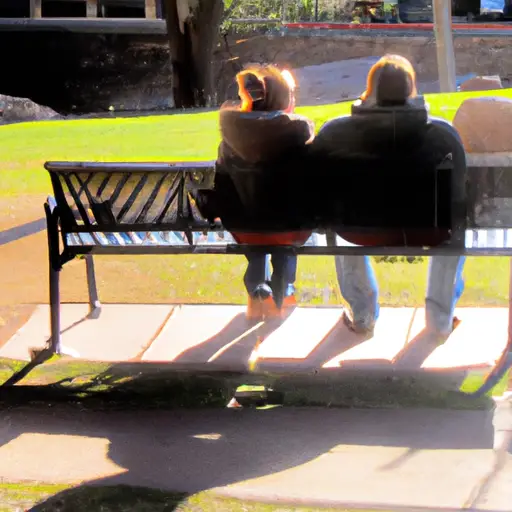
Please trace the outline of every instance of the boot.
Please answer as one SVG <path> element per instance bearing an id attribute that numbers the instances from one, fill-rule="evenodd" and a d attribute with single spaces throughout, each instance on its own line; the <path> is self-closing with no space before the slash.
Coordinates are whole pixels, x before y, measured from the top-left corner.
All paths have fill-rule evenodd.
<path id="1" fill-rule="evenodd" d="M 260 321 L 269 318 L 279 316 L 279 311 L 274 301 L 271 288 L 268 284 L 264 283 L 257 286 L 249 296 L 246 317 L 250 320 Z"/>

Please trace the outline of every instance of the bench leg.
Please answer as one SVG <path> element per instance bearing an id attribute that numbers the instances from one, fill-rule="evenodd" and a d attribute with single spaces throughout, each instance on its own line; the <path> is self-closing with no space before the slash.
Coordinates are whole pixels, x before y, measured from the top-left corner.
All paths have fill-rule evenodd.
<path id="1" fill-rule="evenodd" d="M 61 354 L 60 312 L 60 272 L 61 268 L 59 250 L 59 242 L 58 217 L 56 209 L 47 202 L 45 205 L 45 210 L 47 225 L 48 256 L 49 268 L 49 285 L 50 295 L 49 299 L 50 305 L 50 326 L 51 334 L 50 349 L 52 353 Z"/>
<path id="2" fill-rule="evenodd" d="M 90 313 L 99 312 L 101 305 L 98 295 L 95 273 L 94 263 L 92 255 L 85 255 L 86 265 L 86 269 L 89 299 Z"/>
<path id="3" fill-rule="evenodd" d="M 61 354 L 61 343 L 60 320 L 60 270 L 55 270 L 50 261 L 50 273 L 49 277 L 50 295 L 50 313 L 51 335 L 51 351 L 56 354 Z"/>

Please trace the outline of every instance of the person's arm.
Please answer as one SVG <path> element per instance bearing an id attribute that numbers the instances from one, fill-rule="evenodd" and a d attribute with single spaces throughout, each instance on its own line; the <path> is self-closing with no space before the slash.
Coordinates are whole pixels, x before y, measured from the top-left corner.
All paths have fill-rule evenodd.
<path id="1" fill-rule="evenodd" d="M 314 140 L 315 136 L 315 126 L 313 121 L 305 117 L 301 116 L 292 115 L 290 118 L 290 122 L 292 123 L 294 131 L 297 133 L 299 140 L 301 144 L 310 144 Z"/>
<path id="2" fill-rule="evenodd" d="M 336 153 L 347 146 L 349 143 L 347 128 L 347 121 L 351 118 L 347 116 L 331 120 L 326 123 L 321 127 L 314 140 L 312 146 L 313 153 L 320 153 L 325 156 L 326 156 L 332 153 Z"/>
<path id="3" fill-rule="evenodd" d="M 222 208 L 222 202 L 225 201 L 226 190 L 230 185 L 231 179 L 227 173 L 224 165 L 226 150 L 225 143 L 221 142 L 218 149 L 218 154 L 215 169 L 214 188 L 209 190 L 197 190 L 192 195 L 202 216 L 212 222 L 216 219 L 221 216 Z"/>

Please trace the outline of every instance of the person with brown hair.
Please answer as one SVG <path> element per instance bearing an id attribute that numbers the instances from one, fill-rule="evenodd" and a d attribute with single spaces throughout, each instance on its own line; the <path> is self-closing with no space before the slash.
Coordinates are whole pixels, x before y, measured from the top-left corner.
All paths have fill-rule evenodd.
<path id="1" fill-rule="evenodd" d="M 264 223 L 273 228 L 286 214 L 292 198 L 280 196 L 278 191 L 288 190 L 289 177 L 287 173 L 306 151 L 306 146 L 314 137 L 314 125 L 309 119 L 293 114 L 295 103 L 295 82 L 290 72 L 271 65 L 251 65 L 236 75 L 236 82 L 240 100 L 236 102 L 226 102 L 221 108 L 219 115 L 221 138 L 216 166 L 215 189 L 210 193 L 206 192 L 199 202 L 200 209 L 210 218 L 220 217 L 224 226 L 230 230 L 238 243 L 258 245 L 302 245 L 310 235 L 310 231 L 302 231 L 271 233 L 241 232 L 239 228 Z M 247 254 L 248 266 L 243 279 L 249 297 L 247 315 L 251 320 L 283 315 L 296 304 L 294 283 L 296 279 L 297 257 L 277 250 L 271 256 L 273 271 L 271 277 L 268 268 L 268 255 L 260 253 Z"/>
<path id="2" fill-rule="evenodd" d="M 418 96 L 415 70 L 407 59 L 399 55 L 385 55 L 369 70 L 366 90 L 353 105 L 351 115 L 331 120 L 320 129 L 313 144 L 314 151 L 341 161 L 361 156 L 389 161 L 394 153 L 398 159 L 405 158 L 422 165 L 437 165 L 454 152 L 453 138 L 460 139 L 451 125 L 443 120 L 430 120 L 427 107 L 422 97 Z M 357 332 L 372 333 L 379 314 L 378 287 L 368 256 L 338 256 L 336 260 L 336 268 L 341 292 L 351 307 L 352 317 L 345 315 L 346 324 Z M 462 269 L 463 261 L 457 257 L 436 256 L 431 258 L 426 304 L 426 317 L 427 329 L 447 336 L 453 328 L 453 314 L 455 305 L 463 290 Z M 360 245 L 399 245 L 403 243 L 398 232 L 396 237 L 381 233 L 339 234 L 350 242 Z M 446 138 L 439 134 L 443 130 L 451 136 Z"/>

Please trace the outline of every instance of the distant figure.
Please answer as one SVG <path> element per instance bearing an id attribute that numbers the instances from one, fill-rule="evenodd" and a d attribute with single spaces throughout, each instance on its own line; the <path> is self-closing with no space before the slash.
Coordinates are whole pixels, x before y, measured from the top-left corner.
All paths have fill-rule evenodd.
<path id="1" fill-rule="evenodd" d="M 244 226 L 264 215 L 271 205 L 265 204 L 265 197 L 270 187 L 274 187 L 279 179 L 276 173 L 283 172 L 283 162 L 289 162 L 306 150 L 306 145 L 314 138 L 314 125 L 310 120 L 292 113 L 295 106 L 295 83 L 290 73 L 270 65 L 266 66 L 252 66 L 237 74 L 236 80 L 240 102 L 228 102 L 221 107 L 220 116 L 221 143 L 219 147 L 214 191 L 204 193 L 198 204 L 202 212 L 210 218 L 219 216 L 237 242 L 254 245 L 303 245 L 311 233 L 241 233 L 231 229 L 230 225 Z M 277 251 L 271 255 L 273 273 L 269 276 L 268 255 L 257 253 L 247 255 L 248 265 L 244 278 L 248 299 L 247 317 L 254 320 L 271 317 L 280 317 L 296 305 L 294 284 L 296 279 L 297 261 L 296 256 Z"/>

